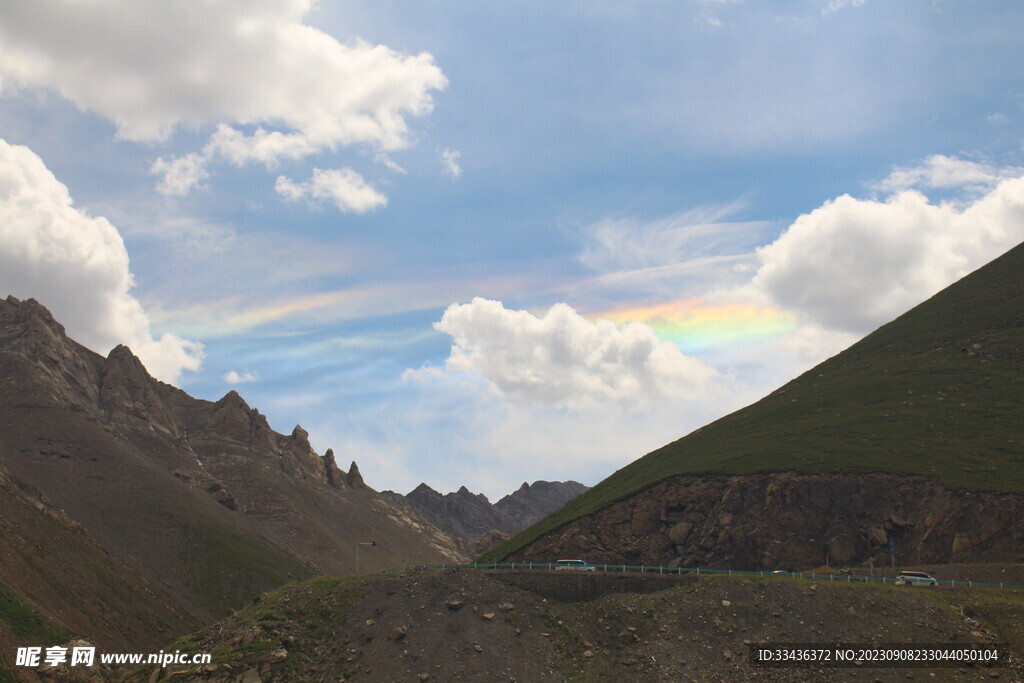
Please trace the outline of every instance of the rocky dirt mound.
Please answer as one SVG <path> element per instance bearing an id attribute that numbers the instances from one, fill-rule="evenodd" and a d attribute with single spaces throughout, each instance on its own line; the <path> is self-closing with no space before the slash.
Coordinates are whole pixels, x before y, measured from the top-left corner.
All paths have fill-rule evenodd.
<path id="1" fill-rule="evenodd" d="M 1012 668 L 914 669 L 855 668 L 823 671 L 755 668 L 748 662 L 748 644 L 814 642 L 882 643 L 891 642 L 1009 642 L 1016 658 L 1024 652 L 1024 591 L 903 589 L 891 586 L 772 577 L 627 577 L 569 572 L 495 572 L 450 570 L 385 576 L 319 579 L 272 592 L 242 613 L 171 647 L 215 653 L 214 664 L 189 670 L 137 671 L 132 680 L 248 681 L 479 681 L 578 681 L 915 680 L 1022 680 L 1019 658 Z"/>

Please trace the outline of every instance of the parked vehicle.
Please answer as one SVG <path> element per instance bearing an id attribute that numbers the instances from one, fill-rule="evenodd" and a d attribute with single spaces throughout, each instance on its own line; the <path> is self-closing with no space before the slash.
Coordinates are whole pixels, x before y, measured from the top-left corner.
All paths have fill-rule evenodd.
<path id="1" fill-rule="evenodd" d="M 578 559 L 559 559 L 553 569 L 557 570 L 586 571 L 595 571 L 596 567 Z"/>
<path id="2" fill-rule="evenodd" d="M 895 585 L 918 586 L 938 586 L 937 580 L 925 572 L 911 571 L 901 571 L 896 578 Z"/>

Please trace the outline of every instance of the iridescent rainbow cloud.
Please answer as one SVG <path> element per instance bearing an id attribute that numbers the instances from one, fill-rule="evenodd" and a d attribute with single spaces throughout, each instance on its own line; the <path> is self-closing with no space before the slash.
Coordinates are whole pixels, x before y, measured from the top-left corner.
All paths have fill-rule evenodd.
<path id="1" fill-rule="evenodd" d="M 742 343 L 792 329 L 795 325 L 794 314 L 772 307 L 760 307 L 752 303 L 708 304 L 702 297 L 643 307 L 622 307 L 587 315 L 590 320 L 608 319 L 620 326 L 632 322 L 641 322 L 651 327 L 660 340 L 674 342 L 682 351 L 688 351 L 728 344 Z"/>

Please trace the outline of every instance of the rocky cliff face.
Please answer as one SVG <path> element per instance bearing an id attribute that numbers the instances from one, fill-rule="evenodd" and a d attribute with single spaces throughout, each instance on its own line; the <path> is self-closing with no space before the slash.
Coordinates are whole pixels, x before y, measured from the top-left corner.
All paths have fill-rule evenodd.
<path id="1" fill-rule="evenodd" d="M 554 482 L 538 481 L 531 485 L 524 482 L 520 488 L 492 505 L 484 494 L 474 494 L 464 486 L 454 493 L 441 494 L 424 483 L 405 496 L 385 492 L 395 500 L 407 504 L 432 523 L 455 536 L 465 539 L 477 539 L 487 532 L 498 531 L 505 535 L 513 535 L 557 509 L 589 487 L 575 482 Z M 473 547 L 482 547 L 501 537 L 492 535 Z"/>
<path id="2" fill-rule="evenodd" d="M 1024 495 L 954 491 L 922 477 L 890 474 L 827 473 L 821 474 L 776 473 L 712 478 L 688 476 L 672 478 L 590 516 L 569 523 L 510 556 L 507 561 L 547 561 L 561 557 L 576 557 L 599 563 L 769 570 L 798 570 L 822 566 L 888 565 L 891 538 L 897 566 L 954 562 L 1021 561 L 1024 555 Z"/>
<path id="3" fill-rule="evenodd" d="M 232 390 L 216 402 L 198 400 L 176 388 L 153 379 L 128 347 L 118 346 L 105 358 L 74 342 L 41 304 L 9 297 L 0 301 L 0 464 L 11 478 L 36 490 L 77 524 L 101 547 L 177 597 L 183 607 L 201 619 L 219 615 L 255 594 L 291 579 L 319 573 L 349 573 L 354 567 L 356 542 L 377 541 L 371 552 L 363 552 L 359 562 L 362 569 L 464 560 L 459 542 L 365 485 L 354 462 L 347 473 L 339 469 L 332 454 L 322 457 L 311 448 L 307 432 L 298 425 L 287 435 L 272 431 L 265 417 Z"/>

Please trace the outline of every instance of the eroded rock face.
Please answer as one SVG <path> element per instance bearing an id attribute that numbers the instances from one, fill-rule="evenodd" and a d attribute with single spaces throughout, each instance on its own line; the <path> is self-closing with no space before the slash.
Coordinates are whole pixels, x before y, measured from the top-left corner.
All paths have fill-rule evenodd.
<path id="1" fill-rule="evenodd" d="M 790 472 L 715 478 L 675 477 L 596 513 L 563 526 L 509 557 L 509 561 L 543 561 L 562 556 L 581 557 L 593 562 L 741 569 L 803 569 L 828 564 L 835 567 L 888 563 L 891 537 L 897 565 L 955 562 L 1019 561 L 1024 558 L 1024 495 L 955 491 L 922 477 L 875 473 L 796 474 Z"/>

